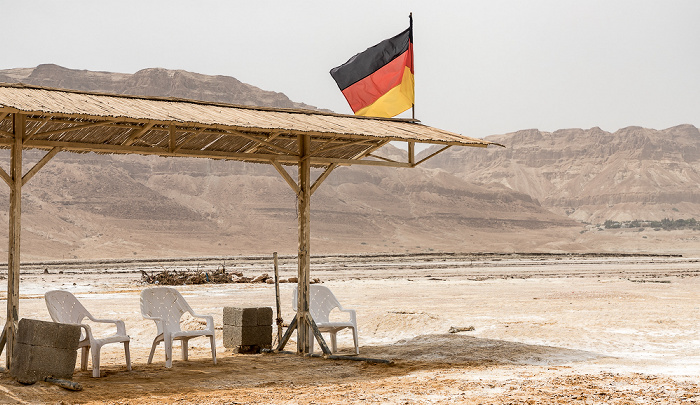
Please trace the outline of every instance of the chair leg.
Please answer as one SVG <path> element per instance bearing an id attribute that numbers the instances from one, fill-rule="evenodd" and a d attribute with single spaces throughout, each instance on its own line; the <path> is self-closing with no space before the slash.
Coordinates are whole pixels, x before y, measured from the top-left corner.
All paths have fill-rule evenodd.
<path id="1" fill-rule="evenodd" d="M 213 362 L 215 364 L 217 363 L 216 356 L 216 350 L 215 335 L 212 334 L 210 337 L 210 342 L 212 354 Z"/>
<path id="2" fill-rule="evenodd" d="M 355 348 L 355 354 L 359 354 L 358 336 L 357 329 L 353 327 L 352 329 L 353 333 L 353 337 Z"/>
<path id="3" fill-rule="evenodd" d="M 155 350 L 159 343 L 159 336 L 158 336 L 154 339 L 147 364 L 151 364 L 153 359 Z"/>
<path id="4" fill-rule="evenodd" d="M 173 341 L 172 337 L 170 333 L 166 333 L 168 334 L 164 334 L 164 344 L 165 350 L 166 364 L 166 368 L 172 368 L 172 347 Z"/>
<path id="5" fill-rule="evenodd" d="M 329 333 L 331 344 L 331 352 L 333 353 L 337 352 L 337 331 L 333 331 Z"/>
<path id="6" fill-rule="evenodd" d="M 88 356 L 90 348 L 89 346 L 84 346 L 82 347 L 81 356 L 81 371 L 83 371 L 87 370 Z"/>
<path id="7" fill-rule="evenodd" d="M 188 341 L 189 339 L 184 338 L 182 339 L 181 340 L 182 360 L 185 361 L 189 360 L 188 359 Z"/>
<path id="8" fill-rule="evenodd" d="M 97 345 L 92 345 L 91 350 L 92 348 L 92 377 L 95 378 L 99 378 L 100 376 L 100 354 L 101 346 Z"/>
<path id="9" fill-rule="evenodd" d="M 132 370 L 131 365 L 130 356 L 129 341 L 125 341 L 124 344 L 125 355 L 127 367 L 127 370 L 130 371 Z"/>
<path id="10" fill-rule="evenodd" d="M 313 334 L 313 330 L 310 328 L 308 328 L 308 332 L 309 346 L 309 353 L 312 354 L 314 353 L 315 335 Z"/>

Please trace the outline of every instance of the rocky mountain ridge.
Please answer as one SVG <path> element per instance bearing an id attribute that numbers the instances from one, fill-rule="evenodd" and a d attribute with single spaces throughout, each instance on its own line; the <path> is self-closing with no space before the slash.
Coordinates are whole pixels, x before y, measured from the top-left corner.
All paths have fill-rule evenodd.
<path id="1" fill-rule="evenodd" d="M 530 196 L 546 208 L 579 221 L 602 224 L 605 220 L 628 221 L 637 219 L 648 220 L 700 218 L 700 131 L 692 125 L 680 125 L 667 129 L 659 130 L 637 127 L 627 127 L 612 133 L 596 128 L 584 129 L 565 129 L 549 133 L 533 129 L 486 138 L 507 145 L 507 150 L 488 150 L 481 154 L 467 148 L 447 151 L 427 163 L 428 167 L 440 167 L 461 177 L 484 184 L 497 183 Z"/>
<path id="2" fill-rule="evenodd" d="M 180 70 L 171 70 L 160 68 L 148 68 L 130 74 L 69 69 L 53 64 L 43 64 L 33 68 L 23 68 L 0 70 L 0 82 L 12 83 L 17 82 L 39 86 L 96 92 L 145 96 L 172 97 L 244 105 L 265 106 L 279 108 L 291 108 L 316 109 L 316 107 L 303 103 L 294 102 L 282 93 L 267 91 L 240 81 L 230 76 L 211 76 Z"/>

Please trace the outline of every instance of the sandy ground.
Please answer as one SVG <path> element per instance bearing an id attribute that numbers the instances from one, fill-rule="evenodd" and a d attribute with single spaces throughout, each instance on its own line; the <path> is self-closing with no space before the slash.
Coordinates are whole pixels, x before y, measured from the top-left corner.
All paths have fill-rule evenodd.
<path id="1" fill-rule="evenodd" d="M 382 403 L 403 404 L 426 403 L 614 403 L 700 403 L 700 299 L 700 259 L 683 257 L 524 257 L 515 255 L 494 257 L 328 258 L 314 261 L 311 272 L 333 290 L 344 305 L 358 311 L 361 356 L 393 360 L 392 365 L 302 357 L 292 354 L 237 354 L 223 347 L 220 329 L 217 337 L 218 365 L 212 365 L 207 338 L 191 340 L 190 361 L 181 361 L 176 343 L 173 369 L 165 369 L 162 345 L 156 352 L 154 364 L 145 364 L 155 330 L 154 323 L 142 319 L 139 312 L 140 274 L 133 268 L 109 268 L 94 266 L 68 272 L 70 265 L 38 267 L 22 275 L 20 317 L 49 320 L 42 293 L 54 288 L 73 291 L 90 311 L 98 317 L 124 319 L 131 338 L 132 371 L 126 371 L 121 345 L 103 347 L 101 379 L 91 378 L 91 372 L 76 370 L 74 380 L 84 385 L 82 392 L 71 392 L 44 382 L 26 386 L 13 381 L 7 373 L 0 374 L 0 403 L 108 403 L 123 404 L 190 403 L 223 404 L 246 403 Z M 212 314 L 221 328 L 223 306 L 275 306 L 274 286 L 258 284 L 178 286 L 196 312 Z M 272 271 L 268 262 L 249 262 L 236 266 L 248 276 Z M 292 284 L 281 284 L 284 320 L 292 319 Z M 340 353 L 350 354 L 353 340 L 348 332 L 339 334 Z M 294 276 L 294 264 L 289 260 L 281 267 L 281 277 Z M 451 327 L 474 327 L 474 331 L 447 333 Z M 286 348 L 295 350 L 294 340 Z"/>

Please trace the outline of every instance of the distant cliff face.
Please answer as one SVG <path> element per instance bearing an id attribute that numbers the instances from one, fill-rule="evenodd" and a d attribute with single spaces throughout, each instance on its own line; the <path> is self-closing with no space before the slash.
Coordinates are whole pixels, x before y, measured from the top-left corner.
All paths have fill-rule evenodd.
<path id="1" fill-rule="evenodd" d="M 659 220 L 665 218 L 700 218 L 700 131 L 692 125 L 682 125 L 662 130 L 628 127 L 611 134 L 598 128 L 558 130 L 552 133 L 528 130 L 486 138 L 507 145 L 506 149 L 491 149 L 480 151 L 464 148 L 439 155 L 428 165 L 441 168 L 481 183 L 497 182 L 509 188 L 529 195 L 551 210 L 581 221 L 601 223 L 608 219 L 620 221 L 639 219 Z"/>
<path id="2" fill-rule="evenodd" d="M 182 98 L 244 105 L 265 106 L 279 108 L 294 108 L 317 109 L 306 104 L 294 102 L 282 93 L 266 91 L 228 76 L 213 76 L 194 73 L 181 70 L 170 70 L 159 68 L 147 68 L 131 74 L 68 69 L 54 64 L 43 64 L 35 68 L 0 70 L 0 82 L 20 82 L 39 86 L 119 94 Z"/>

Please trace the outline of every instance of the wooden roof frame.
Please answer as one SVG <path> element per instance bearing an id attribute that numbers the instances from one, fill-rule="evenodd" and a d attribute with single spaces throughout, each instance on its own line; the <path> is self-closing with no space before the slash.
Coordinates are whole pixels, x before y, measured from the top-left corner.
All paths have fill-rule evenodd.
<path id="1" fill-rule="evenodd" d="M 232 160 L 272 164 L 296 194 L 299 214 L 298 273 L 299 298 L 296 317 L 277 348 L 283 348 L 293 330 L 297 330 L 297 352 L 304 355 L 309 352 L 308 330 L 312 331 L 325 354 L 330 353 L 309 312 L 310 249 L 310 197 L 335 168 L 354 164 L 409 168 L 414 167 L 453 146 L 486 147 L 494 143 L 422 125 L 417 120 L 358 117 L 319 111 L 254 107 L 169 98 L 142 97 L 75 91 L 17 84 L 0 83 L 0 148 L 11 149 L 11 161 L 9 173 L 0 167 L 0 176 L 10 188 L 7 311 L 6 323 L 0 338 L 0 352 L 6 347 L 6 366 L 10 367 L 19 315 L 19 291 L 22 187 L 48 162 L 59 152 L 156 155 L 168 157 L 189 157 Z M 407 142 L 406 161 L 399 161 L 376 155 L 376 151 L 390 142 Z M 22 152 L 26 149 L 47 150 L 46 155 L 23 175 Z M 415 155 L 415 143 L 442 145 L 441 149 L 418 161 Z M 322 173 L 312 182 L 311 167 L 323 168 Z M 284 166 L 296 166 L 298 170 L 297 180 L 291 175 Z"/>

